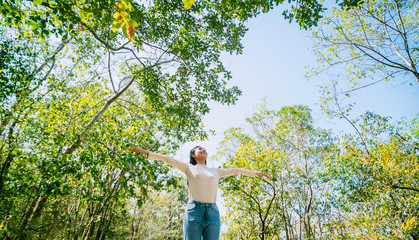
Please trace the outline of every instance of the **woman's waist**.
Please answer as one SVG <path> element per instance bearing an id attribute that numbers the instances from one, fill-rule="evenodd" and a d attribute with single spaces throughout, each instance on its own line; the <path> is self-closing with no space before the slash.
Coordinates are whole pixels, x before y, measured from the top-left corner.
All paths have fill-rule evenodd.
<path id="1" fill-rule="evenodd" d="M 194 200 L 189 200 L 188 203 L 191 203 L 196 205 L 197 206 L 217 206 L 216 203 L 217 202 L 202 202 Z"/>

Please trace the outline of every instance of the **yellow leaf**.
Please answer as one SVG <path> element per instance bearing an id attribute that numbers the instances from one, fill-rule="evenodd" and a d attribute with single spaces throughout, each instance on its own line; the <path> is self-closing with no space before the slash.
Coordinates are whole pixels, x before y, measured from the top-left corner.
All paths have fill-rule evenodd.
<path id="1" fill-rule="evenodd" d="M 195 1 L 196 0 L 183 0 L 184 5 L 187 10 L 189 10 L 192 6 Z"/>

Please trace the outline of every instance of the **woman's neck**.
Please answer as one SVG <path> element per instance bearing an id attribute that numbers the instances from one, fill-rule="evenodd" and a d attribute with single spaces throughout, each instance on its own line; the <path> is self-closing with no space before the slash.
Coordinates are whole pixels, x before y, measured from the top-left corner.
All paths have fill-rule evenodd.
<path id="1" fill-rule="evenodd" d="M 200 165 L 206 165 L 206 160 L 197 160 L 197 164 Z"/>

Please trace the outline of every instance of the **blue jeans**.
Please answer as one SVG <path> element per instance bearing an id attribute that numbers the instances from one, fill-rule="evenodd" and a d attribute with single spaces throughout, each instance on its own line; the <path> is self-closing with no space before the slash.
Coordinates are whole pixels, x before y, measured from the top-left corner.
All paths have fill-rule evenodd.
<path id="1" fill-rule="evenodd" d="M 203 240 L 218 240 L 220 233 L 220 217 L 218 208 L 216 203 L 204 203 L 196 201 L 190 200 L 187 205 L 185 215 L 183 228 L 184 232 L 184 240 L 201 240 L 201 236 L 203 236 Z"/>

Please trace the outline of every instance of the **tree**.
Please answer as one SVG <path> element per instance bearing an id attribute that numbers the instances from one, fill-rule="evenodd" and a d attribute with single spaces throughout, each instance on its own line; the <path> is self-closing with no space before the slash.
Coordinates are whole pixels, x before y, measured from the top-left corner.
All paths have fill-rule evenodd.
<path id="1" fill-rule="evenodd" d="M 9 239 L 76 238 L 91 239 L 120 238 L 115 229 L 121 229 L 122 220 L 132 208 L 125 200 L 136 201 L 138 209 L 147 199 L 148 188 L 158 190 L 172 178 L 162 178 L 167 168 L 127 154 L 122 148 L 125 142 L 135 143 L 154 151 L 173 152 L 184 141 L 206 137 L 201 120 L 209 111 L 207 102 L 212 100 L 225 104 L 234 104 L 241 91 L 228 85 L 230 74 L 220 60 L 221 52 L 240 53 L 243 48 L 240 41 L 246 31 L 245 21 L 283 2 L 260 1 L 244 2 L 219 1 L 197 1 L 188 11 L 181 2 L 156 1 L 144 3 L 125 0 L 115 1 L 33 1 L 5 0 L 0 6 L 1 19 L 0 98 L 0 219 L 0 237 Z M 293 6 L 287 17 L 297 19 L 304 28 L 316 23 L 323 8 L 314 1 L 294 1 L 298 6 Z"/>
<path id="2" fill-rule="evenodd" d="M 309 108 L 298 105 L 290 107 L 284 107 L 278 111 L 268 110 L 264 107 L 247 119 L 249 129 L 232 128 L 226 132 L 225 139 L 220 145 L 219 156 L 225 156 L 227 161 L 223 167 L 237 167 L 268 172 L 275 178 L 273 182 L 241 177 L 233 177 L 222 180 L 221 186 L 228 210 L 226 219 L 230 225 L 225 237 L 243 239 L 271 239 L 275 237 L 279 238 L 292 239 L 300 238 L 309 239 L 321 238 L 323 231 L 323 223 L 327 215 L 321 200 L 322 185 L 320 186 L 321 161 L 329 155 L 333 155 L 329 149 L 333 139 L 327 131 L 314 128 Z"/>
<path id="3" fill-rule="evenodd" d="M 383 81 L 388 81 L 395 84 L 399 84 L 405 81 L 414 84 L 419 81 L 418 62 L 419 53 L 418 48 L 418 19 L 414 16 L 419 6 L 417 1 L 379 0 L 368 0 L 356 7 L 349 9 L 332 8 L 330 14 L 322 19 L 318 29 L 313 29 L 313 36 L 316 42 L 314 49 L 319 63 L 318 68 L 307 76 L 327 76 L 327 83 L 322 84 L 321 91 L 322 91 L 321 102 L 327 112 L 336 115 L 346 114 L 352 107 L 351 103 L 345 106 L 342 102 L 355 91 Z M 328 103 L 333 103 L 334 107 L 327 107 Z"/>
<path id="4" fill-rule="evenodd" d="M 152 192 L 142 208 L 138 210 L 139 212 L 133 214 L 132 227 L 136 228 L 136 230 L 132 232 L 133 234 L 131 239 L 183 239 L 183 220 L 185 211 L 184 208 L 188 197 L 185 189 L 167 188 L 167 191 Z M 183 178 L 181 178 L 184 184 L 187 181 Z M 184 187 L 183 183 L 181 187 Z"/>
<path id="5" fill-rule="evenodd" d="M 223 220 L 227 220 L 228 228 L 224 237 L 242 239 L 270 239 L 274 238 L 303 239 L 417 239 L 419 226 L 418 215 L 418 194 L 419 190 L 418 173 L 418 118 L 391 125 L 388 117 L 384 117 L 368 112 L 355 121 L 359 133 L 335 136 L 329 131 L 314 128 L 309 109 L 302 106 L 284 107 L 278 111 L 262 109 L 247 119 L 250 128 L 231 128 L 226 133 L 218 154 L 226 157 L 224 167 L 239 167 L 270 172 L 274 177 L 274 182 L 266 182 L 260 179 L 237 177 L 223 179 L 220 185 L 228 210 L 227 215 Z"/>
<path id="6" fill-rule="evenodd" d="M 327 225 L 327 238 L 386 239 L 415 239 L 419 236 L 418 209 L 419 204 L 418 159 L 417 152 L 418 148 L 417 123 L 417 116 L 411 123 L 407 122 L 400 126 L 392 126 L 388 123 L 389 119 L 367 112 L 359 121 L 358 125 L 367 145 L 367 149 L 360 141 L 360 136 L 349 134 L 341 138 L 339 142 L 337 156 L 324 162 L 325 169 L 323 179 L 330 187 L 327 196 L 333 210 Z"/>
<path id="7" fill-rule="evenodd" d="M 99 91 L 103 87 L 100 83 L 78 87 L 65 87 L 61 93 L 55 88 L 54 96 L 39 103 L 32 103 L 31 114 L 18 125 L 18 137 L 14 138 L 21 147 L 11 152 L 7 151 L 2 152 L 3 160 L 12 154 L 14 158 L 8 173 L 3 179 L 5 183 L 2 193 L 2 204 L 1 215 L 6 216 L 2 224 L 3 236 L 11 239 L 40 238 L 95 238 L 100 239 L 111 236 L 113 232 L 109 225 L 119 227 L 114 218 L 119 218 L 127 212 L 124 202 L 128 199 L 135 202 L 139 208 L 146 199 L 149 189 L 160 189 L 170 178 L 157 176 L 157 173 L 165 174 L 169 169 L 161 165 L 149 163 L 147 159 L 134 157 L 123 150 L 124 142 L 138 142 L 152 149 L 158 147 L 160 142 L 153 143 L 158 132 L 154 117 L 143 115 L 139 118 L 135 111 L 129 112 L 121 105 L 112 105 L 98 122 L 100 128 L 96 128 L 89 135 L 87 139 L 89 143 L 76 156 L 62 155 L 61 149 L 77 135 L 79 123 L 91 118 L 94 112 L 87 110 L 98 106 L 104 94 L 110 93 L 110 88 L 107 92 Z M 135 99 L 131 98 L 131 103 L 141 106 Z"/>
<path id="8" fill-rule="evenodd" d="M 134 142 L 155 151 L 165 144 L 166 151 L 173 151 L 183 140 L 206 136 L 200 125 L 200 116 L 209 110 L 205 102 L 209 99 L 231 104 L 239 93 L 236 88 L 228 89 L 226 85 L 229 75 L 218 59 L 220 50 L 240 48 L 237 42 L 241 34 L 230 37 L 229 33 L 215 35 L 218 26 L 208 25 L 211 20 L 206 19 L 206 28 L 200 28 L 202 23 L 176 5 L 165 6 L 158 2 L 150 7 L 124 2 L 115 10 L 116 2 L 106 3 L 102 1 L 80 4 L 76 2 L 21 2 L 9 1 L 1 5 L 2 19 L 2 62 L 2 87 L 1 144 L 1 171 L 0 180 L 2 236 L 6 238 L 47 238 L 53 236 L 92 238 L 104 238 L 113 232 L 107 226 L 126 211 L 120 198 L 134 197 L 133 186 L 139 184 L 142 194 L 137 205 L 146 199 L 147 185 L 153 185 L 158 189 L 156 172 L 164 173 L 164 169 L 124 156 L 123 149 L 124 142 Z M 143 37 L 135 43 L 129 41 L 119 44 L 125 38 L 123 33 L 111 31 L 115 13 L 124 14 L 125 27 L 139 19 L 149 26 L 142 25 Z M 125 15 L 135 6 L 137 10 L 135 17 Z M 176 12 L 168 22 L 165 16 L 171 11 Z M 120 54 L 120 59 L 111 59 L 114 53 Z M 53 38 L 61 39 L 61 43 L 56 43 Z M 176 65 L 183 65 L 176 72 Z M 71 191 L 75 186 L 79 187 L 77 191 Z M 238 25 L 239 32 L 244 29 Z M 191 31 L 185 31 L 187 25 Z"/>
<path id="9" fill-rule="evenodd" d="M 390 118 L 368 112 L 355 119 L 349 119 L 349 113 L 354 104 L 343 102 L 356 90 L 385 81 L 400 84 L 403 80 L 415 85 L 419 79 L 417 70 L 418 58 L 418 37 L 417 21 L 414 14 L 418 7 L 417 1 L 392 1 L 370 0 L 359 6 L 346 11 L 334 8 L 331 16 L 325 17 L 319 29 L 312 32 L 316 40 L 319 69 L 313 73 L 317 76 L 331 76 L 321 88 L 322 94 L 321 104 L 328 114 L 346 119 L 356 129 L 356 134 L 344 134 L 334 146 L 336 155 L 324 161 L 324 181 L 326 202 L 331 212 L 325 224 L 325 233 L 327 238 L 349 239 L 416 239 L 418 235 L 417 162 L 417 118 L 410 124 L 390 124 Z"/>

